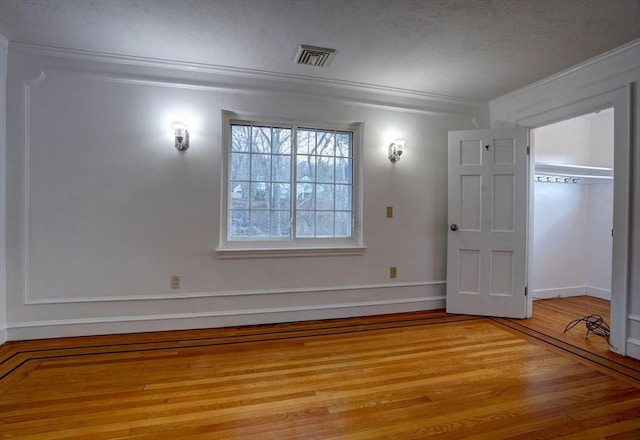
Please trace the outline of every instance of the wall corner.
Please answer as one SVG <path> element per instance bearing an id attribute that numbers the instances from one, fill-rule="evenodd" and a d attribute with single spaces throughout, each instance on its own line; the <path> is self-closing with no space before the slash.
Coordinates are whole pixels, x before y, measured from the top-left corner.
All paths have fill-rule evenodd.
<path id="1" fill-rule="evenodd" d="M 8 41 L 4 36 L 0 35 L 0 183 L 0 290 L 0 345 L 7 341 L 7 319 L 6 272 L 6 164 L 6 94 L 8 51 Z"/>

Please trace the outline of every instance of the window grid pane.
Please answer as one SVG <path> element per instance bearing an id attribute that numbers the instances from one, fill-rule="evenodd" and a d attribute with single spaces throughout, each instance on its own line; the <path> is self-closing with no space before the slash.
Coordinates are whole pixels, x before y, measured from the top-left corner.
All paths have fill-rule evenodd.
<path id="1" fill-rule="evenodd" d="M 352 237 L 352 133 L 302 128 L 297 130 L 298 142 L 296 150 L 298 154 L 297 158 L 296 219 L 296 238 L 316 237 L 320 238 L 333 237 Z"/>
<path id="2" fill-rule="evenodd" d="M 256 125 L 231 124 L 231 151 L 229 167 L 229 218 L 228 237 L 234 239 L 291 239 L 290 217 L 291 219 L 290 187 L 291 163 L 290 159 L 291 145 L 291 129 L 287 128 Z"/>
<path id="3" fill-rule="evenodd" d="M 228 236 L 232 239 L 275 239 L 351 237 L 353 233 L 353 170 L 353 133 L 316 129 L 307 127 L 295 129 L 295 136 L 292 136 L 294 128 L 272 127 L 263 125 L 231 124 L 229 186 L 229 221 Z M 291 205 L 291 198 L 295 196 L 295 204 Z M 292 164 L 296 168 L 292 175 Z"/>

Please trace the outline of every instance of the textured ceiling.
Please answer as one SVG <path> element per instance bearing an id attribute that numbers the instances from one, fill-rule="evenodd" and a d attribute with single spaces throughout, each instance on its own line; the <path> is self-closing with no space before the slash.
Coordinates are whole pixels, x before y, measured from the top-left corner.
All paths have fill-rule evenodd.
<path id="1" fill-rule="evenodd" d="M 567 68 L 640 37 L 640 0 L 0 0 L 0 34 L 15 42 L 190 62 L 332 79 L 471 99 L 488 100 Z M 331 64 L 323 68 L 296 65 L 293 61 L 299 43 L 336 48 L 337 53 Z"/>

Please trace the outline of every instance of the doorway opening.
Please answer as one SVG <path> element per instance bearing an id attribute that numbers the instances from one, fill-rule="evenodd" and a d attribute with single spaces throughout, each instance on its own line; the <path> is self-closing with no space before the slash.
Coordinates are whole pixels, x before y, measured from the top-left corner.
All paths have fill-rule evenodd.
<path id="1" fill-rule="evenodd" d="M 581 296 L 596 297 L 610 302 L 612 289 L 613 245 L 614 167 L 614 108 L 608 108 L 585 115 L 532 129 L 530 135 L 534 146 L 535 174 L 533 180 L 533 229 L 531 261 L 529 269 L 529 282 L 533 300 Z M 609 323 L 610 315 L 604 319 Z"/>

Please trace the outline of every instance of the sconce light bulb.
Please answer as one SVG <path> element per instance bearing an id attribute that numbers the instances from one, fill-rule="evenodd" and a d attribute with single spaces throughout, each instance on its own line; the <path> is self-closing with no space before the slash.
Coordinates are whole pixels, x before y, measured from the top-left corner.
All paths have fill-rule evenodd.
<path id="1" fill-rule="evenodd" d="M 404 146 L 406 142 L 406 139 L 397 139 L 389 145 L 389 149 L 388 154 L 389 160 L 393 163 L 399 161 L 404 151 Z"/>
<path id="2" fill-rule="evenodd" d="M 175 142 L 175 147 L 180 151 L 186 151 L 189 147 L 189 133 L 187 127 L 184 123 L 180 122 L 176 122 L 172 124 L 172 129 L 174 130 Z"/>

